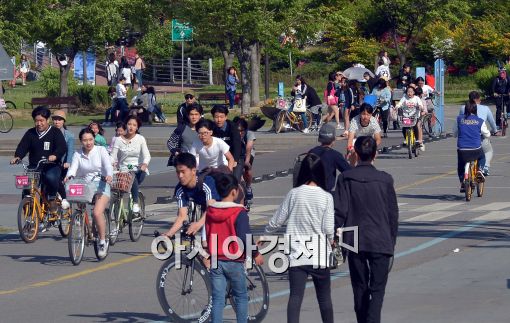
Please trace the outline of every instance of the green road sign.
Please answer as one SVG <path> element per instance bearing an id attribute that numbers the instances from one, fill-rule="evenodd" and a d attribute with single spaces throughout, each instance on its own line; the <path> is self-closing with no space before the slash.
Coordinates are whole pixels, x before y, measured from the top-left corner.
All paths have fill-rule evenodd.
<path id="1" fill-rule="evenodd" d="M 183 23 L 179 22 L 175 19 L 173 19 L 172 22 L 172 41 L 192 41 L 193 29 L 189 24 L 190 23 Z"/>

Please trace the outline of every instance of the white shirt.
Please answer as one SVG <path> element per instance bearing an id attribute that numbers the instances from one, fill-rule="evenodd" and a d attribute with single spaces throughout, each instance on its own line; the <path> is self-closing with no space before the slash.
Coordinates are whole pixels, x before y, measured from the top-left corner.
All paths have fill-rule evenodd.
<path id="1" fill-rule="evenodd" d="M 418 109 L 423 112 L 424 107 L 421 98 L 417 97 L 416 95 L 409 99 L 406 95 L 397 103 L 396 108 L 401 108 L 401 107 L 405 108 L 409 110 Z"/>
<path id="2" fill-rule="evenodd" d="M 201 171 L 208 167 L 216 168 L 220 166 L 228 166 L 228 162 L 225 156 L 226 153 L 229 152 L 230 146 L 226 142 L 219 138 L 212 137 L 213 142 L 211 146 L 209 147 L 204 146 L 202 142 L 198 140 L 194 142 L 189 152 L 195 156 L 197 160 L 198 170 Z"/>
<path id="3" fill-rule="evenodd" d="M 427 98 L 431 95 L 430 94 L 434 92 L 434 90 L 433 88 L 426 84 L 425 84 L 420 88 L 422 88 L 423 94 L 423 98 Z"/>
<path id="4" fill-rule="evenodd" d="M 132 73 L 131 68 L 122 68 L 121 71 L 122 75 L 126 78 L 125 79 L 126 84 L 131 84 L 131 77 Z"/>
<path id="5" fill-rule="evenodd" d="M 384 65 L 379 65 L 376 70 L 375 75 L 379 77 L 385 76 L 389 79 L 391 78 L 390 75 L 390 71 L 388 66 Z"/>
<path id="6" fill-rule="evenodd" d="M 74 153 L 71 165 L 67 173 L 67 177 L 75 176 L 73 177 L 83 178 L 87 181 L 92 181 L 96 175 L 109 176 L 113 176 L 113 171 L 109 155 L 105 147 L 99 146 L 94 146 L 87 156 L 82 149 Z M 99 178 L 94 179 L 99 181 Z"/>
<path id="7" fill-rule="evenodd" d="M 347 131 L 352 132 L 354 132 L 356 137 L 367 136 L 372 136 L 377 133 L 381 133 L 381 129 L 377 120 L 372 116 L 370 117 L 369 124 L 365 127 L 361 125 L 360 116 L 361 115 L 358 115 L 352 119 L 350 123 L 349 130 Z"/>
<path id="8" fill-rule="evenodd" d="M 114 163 L 118 163 L 119 168 L 128 168 L 130 164 L 135 170 L 139 165 L 144 164 L 148 165 L 151 159 L 150 153 L 148 149 L 146 141 L 144 137 L 138 134 L 136 134 L 133 138 L 129 140 L 122 137 L 116 138 L 111 154 L 111 158 Z M 148 169 L 146 172 L 148 173 Z"/>
<path id="9" fill-rule="evenodd" d="M 116 92 L 117 98 L 122 99 L 126 98 L 127 91 L 124 85 L 120 83 L 119 82 L 116 86 Z"/>

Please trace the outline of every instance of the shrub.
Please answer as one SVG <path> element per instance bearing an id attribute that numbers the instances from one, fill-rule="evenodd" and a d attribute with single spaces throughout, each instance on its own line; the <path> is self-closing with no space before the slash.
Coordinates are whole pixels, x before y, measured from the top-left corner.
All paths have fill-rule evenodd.
<path id="1" fill-rule="evenodd" d="M 43 69 L 40 75 L 41 85 L 42 88 L 45 92 L 47 97 L 55 97 L 60 95 L 60 74 L 59 69 L 50 67 L 48 67 Z M 68 84 L 69 94 L 76 90 L 77 84 L 71 72 L 69 72 L 68 79 Z"/>
<path id="2" fill-rule="evenodd" d="M 108 86 L 99 86 L 86 85 L 82 86 L 78 86 L 71 94 L 77 96 L 80 101 L 82 105 L 91 107 L 95 108 L 100 107 L 106 107 L 110 104 L 110 100 L 107 93 L 108 89 Z"/>
<path id="3" fill-rule="evenodd" d="M 495 66 L 490 66 L 483 68 L 479 69 L 477 73 L 474 74 L 475 82 L 480 89 L 487 95 L 492 95 L 492 88 L 491 90 L 493 80 L 498 74 L 498 68 Z M 510 70 L 510 66 L 508 64 L 505 69 Z"/>

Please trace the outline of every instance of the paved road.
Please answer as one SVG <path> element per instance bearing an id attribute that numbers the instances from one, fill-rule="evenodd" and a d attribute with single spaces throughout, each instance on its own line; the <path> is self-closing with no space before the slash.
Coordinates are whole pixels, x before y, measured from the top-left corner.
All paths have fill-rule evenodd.
<path id="1" fill-rule="evenodd" d="M 376 165 L 394 175 L 400 209 L 400 226 L 395 265 L 391 274 L 383 314 L 383 322 L 481 322 L 507 322 L 510 265 L 508 261 L 510 204 L 507 197 L 509 186 L 507 171 L 510 160 L 510 144 L 506 138 L 494 138 L 496 155 L 488 181 L 485 196 L 466 204 L 458 192 L 458 184 L 454 174 L 455 164 L 455 140 L 449 139 L 427 145 L 427 152 L 416 160 L 408 160 L 401 150 L 379 156 Z M 1 236 L 0 241 L 0 266 L 2 273 L 0 284 L 0 308 L 3 322 L 21 321 L 26 322 L 148 322 L 165 320 L 155 294 L 155 275 L 161 263 L 147 254 L 151 240 L 150 234 L 155 228 L 164 229 L 174 217 L 175 205 L 156 204 L 150 206 L 150 217 L 144 235 L 138 243 L 131 243 L 125 233 L 120 242 L 113 247 L 106 261 L 99 263 L 94 259 L 92 248 L 87 248 L 85 261 L 78 267 L 72 266 L 68 259 L 66 241 L 59 238 L 57 229 L 44 234 L 37 242 L 29 245 L 22 243 L 16 235 Z M 254 184 L 256 199 L 249 219 L 259 233 L 290 187 L 290 176 Z M 346 265 L 335 271 L 332 293 L 335 305 L 336 322 L 354 322 L 352 295 Z M 271 306 L 266 322 L 280 322 L 285 320 L 288 285 L 285 275 L 270 274 Z M 309 289 L 304 300 L 301 319 L 303 323 L 320 320 L 313 290 Z"/>

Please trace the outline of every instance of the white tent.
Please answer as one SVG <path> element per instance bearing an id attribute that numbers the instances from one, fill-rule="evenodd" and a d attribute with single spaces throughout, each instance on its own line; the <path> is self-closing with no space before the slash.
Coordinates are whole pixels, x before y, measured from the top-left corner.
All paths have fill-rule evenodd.
<path id="1" fill-rule="evenodd" d="M 14 67 L 10 57 L 8 56 L 1 43 L 0 46 L 0 81 L 5 80 L 12 80 L 14 77 Z"/>

